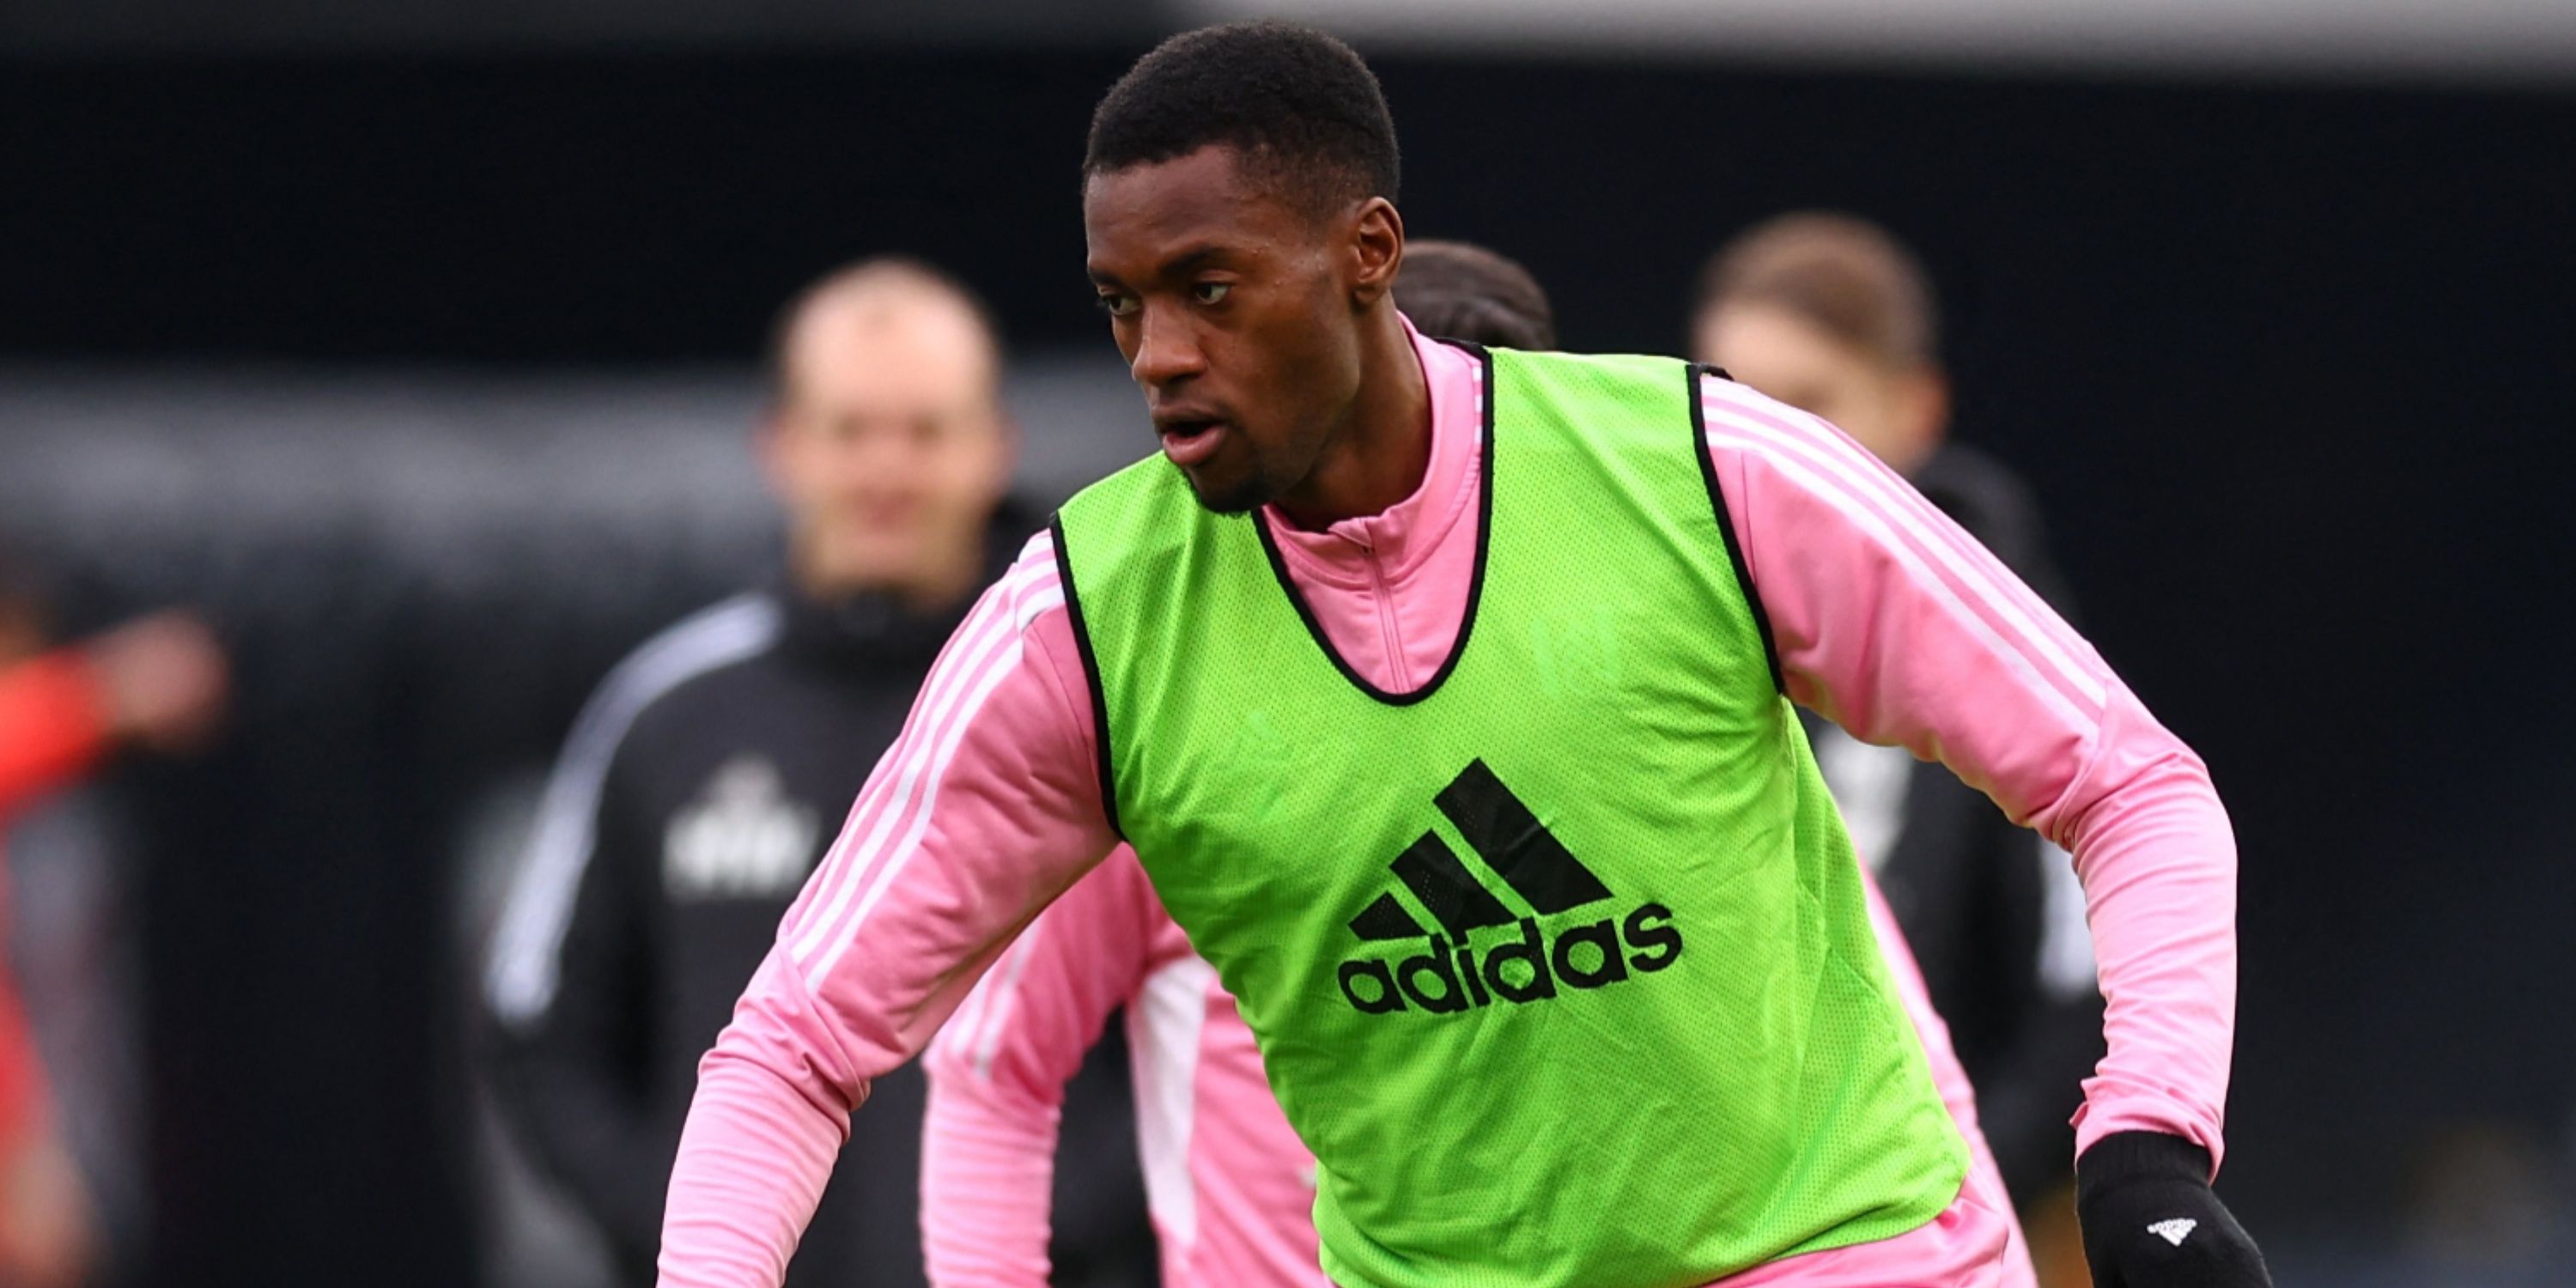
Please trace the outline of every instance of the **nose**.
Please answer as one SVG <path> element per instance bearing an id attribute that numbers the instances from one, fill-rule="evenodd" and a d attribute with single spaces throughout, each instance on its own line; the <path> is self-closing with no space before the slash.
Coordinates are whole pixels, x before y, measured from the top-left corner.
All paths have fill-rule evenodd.
<path id="1" fill-rule="evenodd" d="M 1139 385 L 1151 389 L 1161 389 L 1201 373 L 1205 368 L 1204 356 L 1197 344 L 1191 321 L 1184 310 L 1148 302 L 1141 311 L 1137 345 L 1131 360 L 1131 375 Z"/>

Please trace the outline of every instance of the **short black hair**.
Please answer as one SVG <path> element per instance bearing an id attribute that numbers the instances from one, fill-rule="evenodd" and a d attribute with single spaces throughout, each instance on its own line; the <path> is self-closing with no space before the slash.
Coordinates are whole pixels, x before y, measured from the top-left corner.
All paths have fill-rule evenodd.
<path id="1" fill-rule="evenodd" d="M 1234 146 L 1275 192 L 1312 211 L 1375 197 L 1396 200 L 1401 164 L 1392 118 L 1375 75 L 1351 47 L 1321 31 L 1272 19 L 1202 28 L 1170 37 L 1144 56 L 1104 95 L 1091 120 L 1083 177 L 1176 159 L 1212 145 Z"/>
<path id="2" fill-rule="evenodd" d="M 1394 291 L 1396 306 L 1423 332 L 1440 337 L 1520 350 L 1548 350 L 1556 347 L 1555 327 L 1548 297 L 1533 276 L 1520 264 L 1490 249 L 1467 242 L 1425 239 L 1407 243 Z"/>

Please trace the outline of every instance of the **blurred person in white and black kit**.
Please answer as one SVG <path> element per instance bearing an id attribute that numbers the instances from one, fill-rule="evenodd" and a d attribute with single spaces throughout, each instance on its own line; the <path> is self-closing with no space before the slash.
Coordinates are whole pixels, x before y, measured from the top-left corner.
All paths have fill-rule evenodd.
<path id="1" fill-rule="evenodd" d="M 574 727 L 545 796 L 528 856 L 500 920 L 486 987 L 499 1039 L 501 1099 L 520 1139 L 607 1236 L 622 1282 L 651 1281 L 665 1186 L 701 1055 L 708 1049 L 873 766 L 895 739 L 936 652 L 1039 521 L 1006 499 L 1017 435 L 1000 402 L 998 342 L 981 307 L 953 281 L 912 261 L 873 260 L 818 281 L 784 312 L 772 342 L 773 403 L 757 433 L 757 459 L 786 516 L 787 556 L 777 583 L 710 607 L 647 642 L 607 677 Z M 923 1081 L 911 1069 L 877 1084 L 868 1116 L 858 1123 L 787 1282 L 853 1288 L 923 1283 L 916 1196 Z"/>
<path id="2" fill-rule="evenodd" d="M 2016 1202 L 2031 1212 L 2031 1234 L 2046 1272 L 2053 1226 L 2071 1226 L 2072 1204 L 2056 1201 L 2072 1177 L 2074 1134 L 2069 1122 L 2102 1049 L 2102 1013 L 2082 893 L 2067 859 L 1936 763 L 1918 762 L 1903 748 L 1864 745 L 1825 721 L 1807 720 L 1819 765 L 1849 825 L 1856 850 L 1876 871 L 1976 1089 L 1982 1123 Z M 2070 600 L 2049 554 L 2032 492 L 2002 462 L 1949 439 L 1950 392 L 1937 356 L 1937 316 L 1928 278 L 1911 254 L 1882 229 L 1847 215 L 1800 212 L 1759 224 L 1718 251 L 1704 270 L 1694 314 L 1694 354 L 1765 394 L 1829 420 L 1899 472 L 2059 610 L 2072 617 Z"/>

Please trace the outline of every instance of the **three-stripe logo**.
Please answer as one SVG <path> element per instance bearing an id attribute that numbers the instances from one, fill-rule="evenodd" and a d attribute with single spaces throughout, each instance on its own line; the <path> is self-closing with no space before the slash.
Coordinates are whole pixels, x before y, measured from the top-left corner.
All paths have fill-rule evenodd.
<path id="1" fill-rule="evenodd" d="M 1412 1010 L 1449 1015 L 1501 1001 L 1517 1004 L 1555 999 L 1561 987 L 1592 990 L 1669 967 L 1684 947 L 1670 909 L 1656 902 L 1641 903 L 1616 922 L 1608 916 L 1543 935 L 1538 918 L 1551 918 L 1615 898 L 1605 883 L 1570 852 L 1480 758 L 1472 762 L 1434 797 L 1434 804 L 1485 864 L 1534 915 L 1518 915 L 1476 878 L 1437 832 L 1427 830 L 1390 863 L 1389 869 L 1440 929 L 1428 930 L 1392 891 L 1381 893 L 1347 923 L 1354 936 L 1369 943 L 1427 942 L 1426 951 L 1394 961 L 1364 956 L 1341 962 L 1337 977 L 1345 999 L 1362 1014 L 1382 1014 Z M 1481 963 L 1471 937 L 1476 930 L 1514 926 L 1518 937 L 1485 948 Z"/>

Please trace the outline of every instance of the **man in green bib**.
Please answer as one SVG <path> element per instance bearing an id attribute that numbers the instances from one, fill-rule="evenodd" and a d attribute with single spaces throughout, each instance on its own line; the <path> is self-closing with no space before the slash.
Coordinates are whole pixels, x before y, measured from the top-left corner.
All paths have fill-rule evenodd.
<path id="1" fill-rule="evenodd" d="M 1395 134 L 1373 76 L 1349 49 L 1316 32 L 1255 22 L 1176 36 L 1136 65 L 1095 114 L 1082 187 L 1089 272 L 1164 450 L 1077 495 L 957 635 L 703 1071 L 667 1206 L 664 1284 L 767 1283 L 792 1249 L 811 1171 L 875 1076 L 913 1053 L 989 966 L 995 979 L 953 1023 L 974 1026 L 1011 1001 L 1010 936 L 1118 840 L 1132 845 L 1167 907 L 1243 1009 L 1282 1109 L 1317 1159 L 1323 1270 L 1341 1285 L 1989 1285 L 2003 1248 L 2000 1214 L 1961 1187 L 1966 1159 L 1873 943 L 1850 843 L 1818 775 L 1792 703 L 1945 764 L 2075 854 L 2101 952 L 2109 1046 L 2079 1123 L 2087 1249 L 2108 1288 L 2267 1284 L 2258 1253 L 2212 1193 L 2233 1011 L 2233 838 L 2205 771 L 2081 640 L 1971 540 L 1832 428 L 1678 361 L 1471 350 L 1414 334 L 1389 295 L 1404 254 Z"/>

